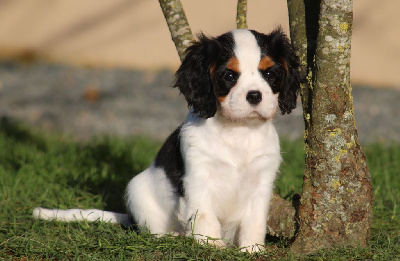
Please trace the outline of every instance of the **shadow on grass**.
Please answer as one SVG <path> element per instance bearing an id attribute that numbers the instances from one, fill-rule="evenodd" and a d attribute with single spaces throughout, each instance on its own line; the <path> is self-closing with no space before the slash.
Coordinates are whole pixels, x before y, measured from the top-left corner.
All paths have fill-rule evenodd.
<path id="1" fill-rule="evenodd" d="M 4 133 L 5 136 L 18 142 L 30 144 L 43 151 L 44 150 L 46 149 L 46 142 L 44 141 L 44 137 L 39 136 L 34 134 L 21 124 L 16 121 L 11 119 L 7 117 L 2 117 L 0 120 L 0 132 Z"/>
<path id="2" fill-rule="evenodd" d="M 83 188 L 96 195 L 102 195 L 106 205 L 104 209 L 114 211 L 125 212 L 124 199 L 125 189 L 130 179 L 148 167 L 151 163 L 159 148 L 159 144 L 144 137 L 138 137 L 125 140 L 109 137 L 105 137 L 96 139 L 89 143 L 82 146 L 82 153 L 88 157 L 80 159 L 82 166 L 89 166 L 89 174 L 86 175 L 84 184 L 80 184 Z M 74 178 L 70 183 L 71 187 L 77 182 Z"/>
<path id="3" fill-rule="evenodd" d="M 77 195 L 101 196 L 105 210 L 125 212 L 124 201 L 124 194 L 125 188 L 130 179 L 150 165 L 161 144 L 146 137 L 136 137 L 120 139 L 113 137 L 99 137 L 87 142 L 76 142 L 71 139 L 63 138 L 59 135 L 45 134 L 32 130 L 15 120 L 3 117 L 0 121 L 0 134 L 7 143 L 6 154 L 8 166 L 11 166 L 12 171 L 17 171 L 24 164 L 29 164 L 45 166 L 46 171 L 37 170 L 42 175 L 53 175 L 58 177 L 58 182 L 74 189 L 70 191 L 83 191 L 88 193 L 77 193 Z M 17 159 L 23 154 L 32 155 L 38 154 L 38 151 L 41 155 L 37 157 L 27 157 L 28 162 Z M 35 164 L 33 160 L 42 161 L 42 164 Z M 49 182 L 55 182 L 48 179 L 49 186 L 54 185 Z"/>

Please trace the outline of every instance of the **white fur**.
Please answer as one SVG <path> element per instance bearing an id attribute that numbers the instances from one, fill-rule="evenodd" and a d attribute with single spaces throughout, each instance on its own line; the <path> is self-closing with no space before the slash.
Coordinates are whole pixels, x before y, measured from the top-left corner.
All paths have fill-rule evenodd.
<path id="1" fill-rule="evenodd" d="M 236 57 L 239 61 L 240 76 L 236 85 L 231 90 L 221 104 L 222 114 L 223 115 L 231 120 L 240 120 L 244 119 L 248 121 L 251 118 L 256 118 L 271 119 L 276 113 L 278 102 L 278 94 L 274 94 L 268 84 L 263 78 L 258 69 L 258 67 L 261 57 L 261 52 L 255 38 L 252 33 L 247 30 L 234 30 L 233 34 L 236 45 L 234 51 Z M 249 91 L 260 91 L 262 94 L 262 101 L 256 106 L 252 105 L 246 101 L 246 96 Z"/>
<path id="2" fill-rule="evenodd" d="M 70 209 L 66 210 L 54 209 L 47 209 L 38 207 L 34 209 L 33 213 L 33 217 L 37 219 L 48 220 L 53 220 L 69 222 L 80 221 L 90 221 L 88 222 L 100 221 L 114 223 L 118 223 L 126 225 L 130 223 L 127 215 L 123 214 L 95 209 Z"/>
<path id="3" fill-rule="evenodd" d="M 183 152 L 187 174 L 184 180 L 186 207 L 184 216 L 186 221 L 196 213 L 195 224 L 191 224 L 194 234 L 205 235 L 214 238 L 222 238 L 231 243 L 235 242 L 242 247 L 257 244 L 263 244 L 266 230 L 267 208 L 272 191 L 273 183 L 280 162 L 279 141 L 275 130 L 270 122 L 257 126 L 231 126 L 222 124 L 214 118 L 209 120 L 200 127 L 188 120 L 182 129 L 182 136 Z"/>
<path id="4" fill-rule="evenodd" d="M 230 123 L 223 123 L 216 117 L 205 120 L 189 115 L 182 127 L 181 136 L 181 142 L 186 174 L 184 179 L 185 197 L 181 198 L 173 192 L 172 188 L 161 169 L 152 166 L 130 181 L 127 191 L 127 206 L 140 226 L 145 227 L 153 233 L 158 234 L 176 233 L 189 235 L 193 234 L 198 239 L 214 238 L 221 239 L 230 244 L 235 242 L 242 247 L 251 246 L 264 243 L 268 206 L 272 191 L 274 179 L 281 160 L 278 137 L 275 129 L 270 121 L 251 126 L 244 125 L 240 126 Z"/>
<path id="5" fill-rule="evenodd" d="M 215 116 L 208 119 L 201 119 L 189 113 L 180 131 L 181 151 L 185 168 L 183 184 L 185 194 L 183 199 L 174 193 L 163 171 L 152 166 L 130 181 L 127 192 L 127 206 L 140 226 L 148 228 L 152 233 L 161 234 L 175 233 L 195 236 L 200 241 L 210 238 L 219 240 L 210 241 L 216 245 L 235 244 L 247 251 L 253 251 L 255 246 L 264 244 L 269 201 L 272 195 L 273 183 L 281 161 L 279 142 L 277 133 L 270 119 L 274 116 L 278 102 L 267 82 L 261 76 L 257 68 L 261 58 L 260 50 L 251 32 L 239 30 L 233 32 L 236 45 L 234 52 L 239 61 L 241 75 L 236 85 L 221 104 Z M 257 106 L 251 105 L 246 101 L 246 94 L 253 89 L 261 92 L 263 99 Z"/>
<path id="6" fill-rule="evenodd" d="M 207 119 L 199 118 L 190 113 L 181 127 L 180 138 L 180 146 L 184 164 L 184 174 L 183 179 L 184 197 L 180 197 L 174 190 L 162 168 L 157 168 L 154 163 L 147 169 L 133 178 L 126 187 L 126 207 L 140 227 L 149 229 L 151 233 L 162 234 L 174 233 L 194 236 L 199 240 L 218 239 L 210 242 L 218 245 L 235 244 L 247 251 L 254 251 L 256 246 L 264 244 L 269 203 L 272 193 L 274 180 L 281 161 L 278 136 L 271 119 L 275 114 L 278 104 L 277 94 L 273 94 L 271 88 L 259 73 L 258 68 L 261 57 L 260 49 L 253 34 L 246 30 L 237 30 L 233 32 L 235 44 L 234 54 L 239 61 L 240 76 L 236 84 L 219 106 L 215 116 Z M 125 220 L 125 216 L 113 216 L 107 212 L 75 210 L 68 211 L 36 209 L 33 215 L 37 218 L 71 221 L 84 219 L 89 220 Z M 262 93 L 261 103 L 251 105 L 246 99 L 247 92 L 256 90 Z"/>
<path id="7" fill-rule="evenodd" d="M 179 233 L 182 231 L 181 224 L 177 219 L 177 214 L 174 210 L 178 209 L 179 199 L 175 194 L 165 174 L 163 169 L 157 168 L 152 164 L 149 168 L 139 174 L 129 182 L 126 192 L 126 200 L 127 210 L 134 215 L 135 220 L 140 227 L 149 229 L 151 233 L 158 234 L 166 234 L 170 232 L 175 232 Z"/>

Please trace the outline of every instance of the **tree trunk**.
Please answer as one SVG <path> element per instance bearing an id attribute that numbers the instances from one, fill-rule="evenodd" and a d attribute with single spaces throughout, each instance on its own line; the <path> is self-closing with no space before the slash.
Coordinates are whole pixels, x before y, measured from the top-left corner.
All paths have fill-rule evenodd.
<path id="1" fill-rule="evenodd" d="M 316 1 L 288 0 L 292 42 L 297 50 L 302 63 L 307 69 L 307 81 L 302 87 L 303 112 L 306 128 L 305 133 L 306 165 L 303 180 L 303 189 L 300 202 L 299 213 L 299 231 L 292 246 L 292 251 L 300 253 L 310 253 L 322 248 L 352 245 L 367 246 L 372 216 L 372 199 L 370 175 L 364 154 L 360 145 L 355 125 L 350 80 L 350 54 L 352 27 L 352 0 L 321 0 L 320 5 Z"/>
<path id="2" fill-rule="evenodd" d="M 159 3 L 162 10 L 168 26 L 173 41 L 176 47 L 179 56 L 181 61 L 183 60 L 184 56 L 184 52 L 189 46 L 193 40 L 193 36 L 180 0 L 159 0 Z"/>
<path id="3" fill-rule="evenodd" d="M 247 0 L 238 0 L 237 7 L 237 13 L 236 20 L 237 28 L 240 29 L 246 29 L 248 28 L 247 21 Z"/>

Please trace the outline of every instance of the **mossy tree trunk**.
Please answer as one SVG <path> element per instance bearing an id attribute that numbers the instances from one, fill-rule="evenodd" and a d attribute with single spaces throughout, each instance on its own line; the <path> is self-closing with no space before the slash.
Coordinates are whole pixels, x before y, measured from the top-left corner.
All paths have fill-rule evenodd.
<path id="1" fill-rule="evenodd" d="M 368 168 L 364 154 L 359 142 L 357 131 L 355 125 L 350 79 L 350 56 L 352 29 L 352 0 L 323 0 L 319 1 L 303 0 L 288 0 L 292 42 L 297 50 L 303 64 L 307 70 L 307 81 L 302 87 L 301 91 L 304 117 L 306 127 L 304 135 L 305 143 L 306 160 L 299 211 L 299 230 L 292 247 L 293 252 L 310 253 L 322 248 L 352 245 L 367 246 L 372 216 L 372 203 L 371 182 Z"/>

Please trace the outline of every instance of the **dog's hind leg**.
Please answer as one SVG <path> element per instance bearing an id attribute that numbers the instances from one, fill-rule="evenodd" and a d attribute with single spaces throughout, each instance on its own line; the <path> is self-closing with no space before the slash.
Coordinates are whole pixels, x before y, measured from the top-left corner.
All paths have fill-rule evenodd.
<path id="1" fill-rule="evenodd" d="M 157 234 L 181 233 L 181 226 L 177 218 L 179 196 L 176 195 L 171 186 L 162 169 L 156 168 L 152 165 L 146 170 L 136 176 L 129 182 L 126 193 L 126 205 L 128 213 L 136 223 L 139 229 L 148 229 L 150 233 Z"/>

